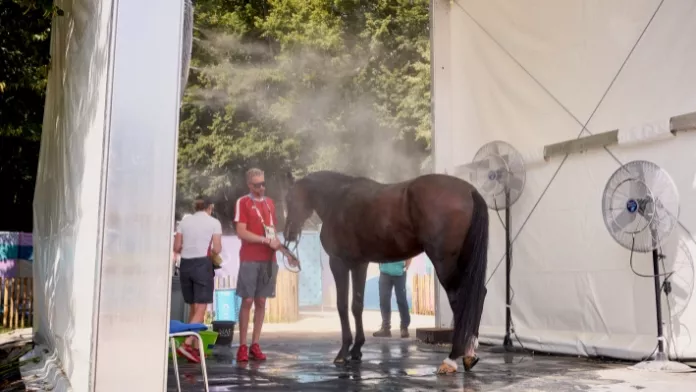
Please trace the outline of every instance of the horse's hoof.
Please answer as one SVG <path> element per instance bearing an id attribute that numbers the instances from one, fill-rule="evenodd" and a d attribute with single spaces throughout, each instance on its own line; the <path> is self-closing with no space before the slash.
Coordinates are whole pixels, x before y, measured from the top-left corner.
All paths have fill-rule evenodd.
<path id="1" fill-rule="evenodd" d="M 442 363 L 439 367 L 437 371 L 437 374 L 451 374 L 456 372 L 456 368 L 455 368 L 448 364 L 444 363 Z"/>
<path id="2" fill-rule="evenodd" d="M 361 362 L 362 357 L 362 353 L 359 347 L 358 346 L 354 346 L 349 352 L 351 357 L 350 358 L 351 361 Z"/>
<path id="3" fill-rule="evenodd" d="M 341 356 L 337 356 L 334 360 L 333 363 L 336 365 L 344 365 L 348 363 L 349 361 L 349 359 L 345 357 Z"/>
<path id="4" fill-rule="evenodd" d="M 463 358 L 463 363 L 465 371 L 468 372 L 479 362 L 479 357 L 475 356 L 468 356 Z"/>

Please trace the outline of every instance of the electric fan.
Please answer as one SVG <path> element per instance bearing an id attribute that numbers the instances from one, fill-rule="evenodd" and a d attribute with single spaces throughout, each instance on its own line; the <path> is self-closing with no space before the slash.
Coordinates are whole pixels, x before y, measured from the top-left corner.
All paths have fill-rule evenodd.
<path id="1" fill-rule="evenodd" d="M 622 246 L 631 251 L 631 267 L 638 276 L 652 277 L 654 281 L 657 327 L 657 353 L 654 361 L 642 362 L 634 367 L 649 370 L 682 370 L 681 366 L 689 368 L 685 365 L 669 361 L 665 351 L 662 319 L 661 290 L 669 291 L 670 284 L 661 284 L 660 277 L 666 274 L 661 274 L 659 264 L 665 257 L 660 250 L 678 223 L 679 209 L 679 197 L 677 189 L 670 176 L 656 164 L 646 161 L 638 160 L 627 163 L 615 171 L 606 184 L 602 200 L 602 210 L 605 224 L 612 237 Z M 644 275 L 637 273 L 633 267 L 633 251 L 644 253 L 652 252 L 653 275 Z"/>
<path id="2" fill-rule="evenodd" d="M 502 141 L 492 141 L 482 146 L 475 155 L 472 163 L 467 166 L 470 171 L 470 178 L 485 200 L 489 208 L 496 211 L 505 210 L 505 221 L 503 225 L 505 230 L 506 284 L 506 326 L 503 344 L 504 351 L 512 351 L 513 347 L 511 336 L 512 331 L 511 308 L 511 289 L 510 282 L 512 255 L 510 228 L 511 213 L 510 208 L 519 198 L 523 191 L 526 180 L 524 161 L 518 151 L 509 144 Z"/>

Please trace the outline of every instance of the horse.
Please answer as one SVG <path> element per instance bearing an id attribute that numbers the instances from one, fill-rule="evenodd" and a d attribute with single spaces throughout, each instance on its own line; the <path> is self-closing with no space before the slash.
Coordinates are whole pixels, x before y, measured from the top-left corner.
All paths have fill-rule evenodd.
<path id="1" fill-rule="evenodd" d="M 454 315 L 454 327 L 451 352 L 437 370 L 438 375 L 457 372 L 457 360 L 462 356 L 465 371 L 470 371 L 479 359 L 473 351 L 478 344 L 478 331 L 486 293 L 485 282 L 487 263 L 489 217 L 486 202 L 473 185 L 453 176 L 438 174 L 422 175 L 407 181 L 387 184 L 363 177 L 358 177 L 331 171 L 316 171 L 296 180 L 289 175 L 290 184 L 285 198 L 287 215 L 284 230 L 285 245 L 298 241 L 304 222 L 315 212 L 322 221 L 320 241 L 330 258 L 329 265 L 336 284 L 337 310 L 340 318 L 342 334 L 342 345 L 334 361 L 338 365 L 353 361 L 360 362 L 365 341 L 362 318 L 367 270 L 369 262 L 383 263 L 403 260 L 425 252 L 432 262 L 438 278 L 445 290 Z M 348 316 L 349 276 L 352 276 L 353 298 L 351 307 L 355 322 L 356 333 L 354 342 Z"/>

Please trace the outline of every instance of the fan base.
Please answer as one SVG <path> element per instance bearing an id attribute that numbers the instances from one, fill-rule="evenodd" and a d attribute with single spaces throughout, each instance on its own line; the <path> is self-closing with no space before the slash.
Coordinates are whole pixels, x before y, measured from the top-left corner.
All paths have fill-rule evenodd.
<path id="1" fill-rule="evenodd" d="M 641 362 L 628 369 L 655 372 L 679 373 L 692 372 L 695 370 L 685 364 L 674 361 L 670 361 L 664 353 L 657 353 L 655 360 Z"/>

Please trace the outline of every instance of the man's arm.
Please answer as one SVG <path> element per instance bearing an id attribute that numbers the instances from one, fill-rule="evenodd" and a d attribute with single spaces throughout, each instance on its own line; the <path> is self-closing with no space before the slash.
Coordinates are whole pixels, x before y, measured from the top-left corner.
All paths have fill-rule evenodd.
<path id="1" fill-rule="evenodd" d="M 222 246 L 221 245 L 221 241 L 222 231 L 221 224 L 216 218 L 216 224 L 214 232 L 212 238 L 212 252 L 216 254 L 220 254 Z"/>
<path id="2" fill-rule="evenodd" d="M 178 254 L 182 252 L 181 251 L 183 246 L 183 238 L 182 233 L 178 232 L 175 235 L 173 247 L 173 251 Z"/>
<path id="3" fill-rule="evenodd" d="M 237 200 L 235 208 L 235 216 L 234 221 L 237 234 L 240 239 L 252 243 L 265 243 L 267 242 L 264 236 L 260 236 L 251 232 L 247 230 L 248 215 L 247 211 L 243 202 L 243 197 Z"/>
<path id="4" fill-rule="evenodd" d="M 236 225 L 236 230 L 239 238 L 248 242 L 255 243 L 262 243 L 267 244 L 270 242 L 266 237 L 258 235 L 247 230 L 247 223 L 237 222 Z"/>

